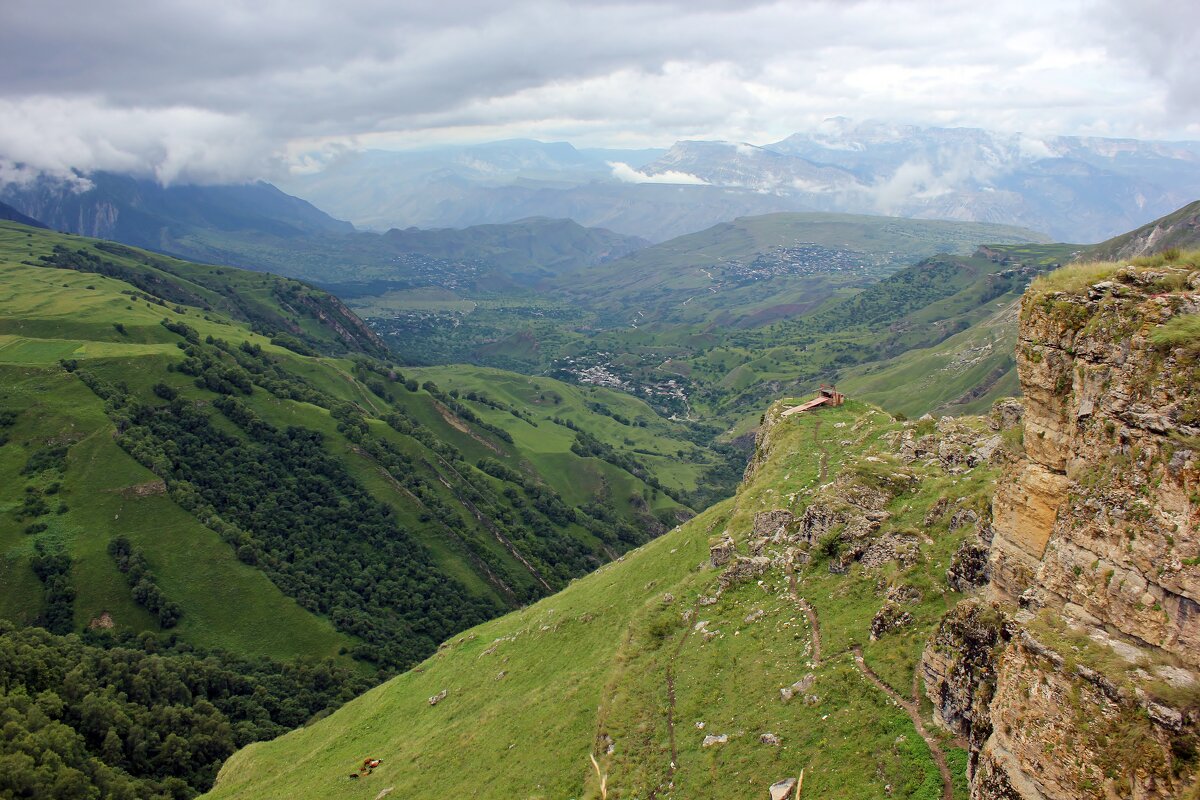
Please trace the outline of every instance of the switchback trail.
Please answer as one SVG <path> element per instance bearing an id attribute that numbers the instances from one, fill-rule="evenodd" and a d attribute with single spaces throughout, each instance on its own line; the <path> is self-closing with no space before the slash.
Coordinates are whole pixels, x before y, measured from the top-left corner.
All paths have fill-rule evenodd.
<path id="1" fill-rule="evenodd" d="M 865 661 L 861 648 L 856 645 L 853 649 L 855 664 L 865 677 L 878 688 L 884 692 L 908 714 L 916 729 L 926 743 L 939 770 L 943 785 L 942 800 L 954 800 L 952 777 L 940 745 L 932 735 L 928 733 L 920 716 L 917 704 L 904 699 L 878 677 Z"/>

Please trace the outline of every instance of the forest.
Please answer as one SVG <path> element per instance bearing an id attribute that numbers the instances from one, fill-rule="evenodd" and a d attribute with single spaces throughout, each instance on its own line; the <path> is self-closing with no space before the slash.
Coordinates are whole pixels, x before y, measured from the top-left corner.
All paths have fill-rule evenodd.
<path id="1" fill-rule="evenodd" d="M 184 800 L 209 789 L 223 760 L 245 744 L 274 737 L 329 712 L 373 683 L 364 673 L 328 662 L 250 660 L 226 652 L 200 650 L 168 636 L 122 634 L 97 629 L 64 636 L 36 627 L 19 627 L 0 619 L 0 783 L 0 796 L 54 800 L 133 800 Z"/>

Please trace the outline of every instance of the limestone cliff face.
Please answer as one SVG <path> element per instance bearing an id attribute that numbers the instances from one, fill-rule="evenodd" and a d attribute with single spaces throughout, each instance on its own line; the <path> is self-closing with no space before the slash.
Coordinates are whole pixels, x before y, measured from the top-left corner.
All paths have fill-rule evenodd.
<path id="1" fill-rule="evenodd" d="M 1200 388 L 1195 356 L 1185 347 L 1157 347 L 1149 336 L 1173 317 L 1200 312 L 1200 272 L 1128 270 L 1079 292 L 1030 295 L 1023 306 L 1017 362 L 1026 401 L 1024 442 L 1028 460 L 1014 477 L 999 487 L 994 506 L 993 584 L 999 593 L 1013 598 L 1032 589 L 1032 602 L 1062 609 L 1090 624 L 1110 626 L 1144 644 L 1167 649 L 1193 665 L 1200 665 L 1200 567 L 1189 562 L 1200 556 L 1199 509 L 1192 499 L 1200 481 Z"/>
<path id="2" fill-rule="evenodd" d="M 1164 337 L 1162 332 L 1180 329 L 1177 318 L 1200 312 L 1200 271 L 1126 267 L 1104 280 L 1066 291 L 1033 291 L 1023 300 L 1017 360 L 1024 395 L 1024 460 L 1012 467 L 995 492 L 986 599 L 990 611 L 966 610 L 948 615 L 925 655 L 926 688 L 941 723 L 968 739 L 973 798 L 1173 798 L 1194 788 L 1197 723 L 1200 713 L 1200 347 L 1185 336 Z M 993 621 L 981 629 L 981 616 Z"/>

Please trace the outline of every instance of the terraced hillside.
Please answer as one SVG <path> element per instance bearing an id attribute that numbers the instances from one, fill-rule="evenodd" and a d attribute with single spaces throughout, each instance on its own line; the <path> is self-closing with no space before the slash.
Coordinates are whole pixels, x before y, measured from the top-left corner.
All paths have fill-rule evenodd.
<path id="1" fill-rule="evenodd" d="M 901 424 L 876 408 L 852 401 L 840 408 L 784 417 L 785 402 L 767 413 L 754 456 L 739 494 L 546 599 L 448 640 L 434 656 L 313 725 L 241 751 L 225 765 L 210 798 L 329 797 L 721 798 L 767 796 L 767 786 L 803 774 L 805 796 L 939 798 L 965 797 L 966 752 L 931 728 L 928 702 L 918 701 L 920 653 L 939 620 L 981 576 L 973 569 L 995 476 L 1020 442 L 979 418 Z M 362 769 L 364 759 L 380 759 L 373 771 Z"/>
<path id="2" fill-rule="evenodd" d="M 724 457 L 693 444 L 689 428 L 659 418 L 645 405 L 601 389 L 585 394 L 545 378 L 525 386 L 546 413 L 508 406 L 485 384 L 522 378 L 493 374 L 468 398 L 378 358 L 386 352 L 366 327 L 333 297 L 291 279 L 172 260 L 118 245 L 0 222 L 0 580 L 0 616 L 65 632 L 112 624 L 117 631 L 169 631 L 197 645 L 278 658 L 349 655 L 391 670 L 417 661 L 453 632 L 552 591 L 690 515 L 691 496 Z M 643 468 L 638 448 L 685 458 L 660 478 Z M 65 558 L 65 588 L 30 567 L 51 556 Z M 119 537 L 137 553 L 138 571 L 110 549 Z M 634 446 L 609 438 L 625 428 L 612 414 L 632 425 Z"/>

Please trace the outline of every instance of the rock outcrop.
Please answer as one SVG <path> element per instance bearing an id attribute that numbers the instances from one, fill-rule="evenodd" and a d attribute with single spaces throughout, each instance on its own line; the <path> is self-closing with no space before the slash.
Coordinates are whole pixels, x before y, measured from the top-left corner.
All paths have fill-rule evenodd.
<path id="1" fill-rule="evenodd" d="M 1195 489 L 1200 478 L 1200 381 L 1197 354 L 1186 346 L 1158 346 L 1150 337 L 1173 317 L 1200 312 L 1200 272 L 1124 269 L 1113 278 L 1078 292 L 1028 295 L 1023 306 L 1017 361 L 1026 401 L 1024 441 L 1028 459 L 1013 479 L 1000 484 L 995 498 L 992 579 L 997 591 L 1011 599 L 1036 586 L 1039 601 L 1093 624 L 1108 625 L 1145 644 L 1165 649 L 1200 667 L 1200 566 L 1188 563 L 1200 555 Z"/>
<path id="2" fill-rule="evenodd" d="M 1162 332 L 1183 329 L 1177 318 L 1200 312 L 1200 271 L 1124 267 L 1105 279 L 1062 292 L 1035 288 L 1023 299 L 1017 365 L 1025 398 L 1022 412 L 1011 406 L 993 412 L 993 425 L 1021 418 L 1025 457 L 1011 466 L 995 491 L 986 564 L 979 564 L 984 537 L 963 546 L 947 576 L 960 591 L 987 579 L 986 599 L 967 600 L 947 616 L 925 652 L 922 676 L 938 722 L 968 741 L 971 796 L 979 800 L 1177 797 L 1195 788 L 1200 710 L 1200 409 L 1200 341 Z"/>

